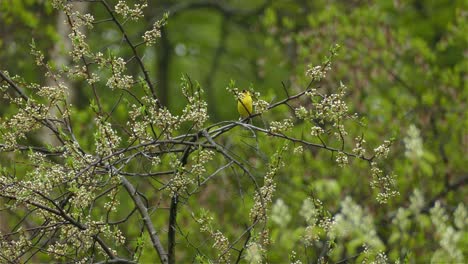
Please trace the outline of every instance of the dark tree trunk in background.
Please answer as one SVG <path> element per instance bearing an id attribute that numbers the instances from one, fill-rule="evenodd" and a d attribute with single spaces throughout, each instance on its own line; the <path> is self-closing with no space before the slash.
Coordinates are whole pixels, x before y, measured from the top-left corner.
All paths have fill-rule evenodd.
<path id="1" fill-rule="evenodd" d="M 164 27 L 161 30 L 161 37 L 160 42 L 156 45 L 157 53 L 157 72 L 156 89 L 158 97 L 160 100 L 162 105 L 167 107 L 170 103 L 168 98 L 169 90 L 169 83 L 170 65 L 171 51 L 171 47 L 167 31 Z"/>

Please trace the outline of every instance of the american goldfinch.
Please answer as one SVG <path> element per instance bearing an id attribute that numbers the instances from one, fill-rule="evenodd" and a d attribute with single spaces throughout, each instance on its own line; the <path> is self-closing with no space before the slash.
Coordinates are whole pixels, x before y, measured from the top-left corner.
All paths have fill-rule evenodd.
<path id="1" fill-rule="evenodd" d="M 243 118 L 249 117 L 252 113 L 253 112 L 252 99 L 250 92 L 246 90 L 244 90 L 239 94 L 237 108 L 240 115 Z"/>

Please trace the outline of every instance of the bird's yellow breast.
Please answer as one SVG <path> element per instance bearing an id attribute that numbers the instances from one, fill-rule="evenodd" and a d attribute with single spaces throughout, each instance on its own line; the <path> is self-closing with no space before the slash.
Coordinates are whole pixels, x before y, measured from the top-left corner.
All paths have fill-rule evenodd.
<path id="1" fill-rule="evenodd" d="M 249 92 L 247 91 L 243 92 L 242 92 L 239 97 L 237 106 L 238 110 L 239 113 L 242 118 L 245 118 L 251 115 L 252 113 L 253 108 L 252 105 L 252 98 Z"/>

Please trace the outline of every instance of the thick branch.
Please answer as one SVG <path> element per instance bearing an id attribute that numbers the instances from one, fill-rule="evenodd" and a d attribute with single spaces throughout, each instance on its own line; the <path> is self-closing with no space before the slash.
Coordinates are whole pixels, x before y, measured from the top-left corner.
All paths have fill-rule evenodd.
<path id="1" fill-rule="evenodd" d="M 20 96 L 22 98 L 26 101 L 30 100 L 29 99 L 16 84 L 1 71 L 0 72 L 0 77 L 1 77 L 3 81 L 7 82 Z"/>
<path id="2" fill-rule="evenodd" d="M 172 196 L 171 200 L 169 220 L 168 243 L 168 259 L 170 264 L 175 264 L 175 238 L 176 228 L 177 214 L 178 198 L 178 194 L 176 193 Z M 183 155 L 181 158 L 181 165 L 184 166 L 187 164 L 189 156 L 191 152 L 191 145 L 188 145 L 185 150 Z M 192 138 L 189 142 L 193 143 L 199 138 L 200 132 L 197 136 Z M 184 141 L 184 139 L 181 140 Z"/>
<path id="3" fill-rule="evenodd" d="M 139 196 L 134 186 L 123 176 L 121 176 L 121 181 L 124 186 L 136 205 L 143 219 L 144 224 L 148 231 L 154 248 L 157 252 L 161 262 L 165 264 L 168 263 L 168 256 L 164 248 L 161 243 L 160 239 L 148 213 L 147 208 Z"/>

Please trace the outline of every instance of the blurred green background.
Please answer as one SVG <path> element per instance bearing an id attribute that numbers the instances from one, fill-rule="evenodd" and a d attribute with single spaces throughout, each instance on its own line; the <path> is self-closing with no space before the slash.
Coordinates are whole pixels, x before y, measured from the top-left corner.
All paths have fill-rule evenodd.
<path id="1" fill-rule="evenodd" d="M 211 123 L 237 119 L 236 102 L 226 88 L 232 79 L 241 90 L 250 87 L 261 93 L 261 99 L 272 103 L 286 97 L 285 89 L 294 94 L 307 86 L 308 80 L 305 74 L 308 65 L 321 65 L 331 46 L 338 43 L 341 48 L 326 79 L 319 85 L 323 93 L 335 93 L 341 81 L 348 87 L 346 101 L 352 112 L 358 112 L 361 124 L 348 124 L 349 135 L 364 136 L 369 146 L 377 146 L 385 139 L 394 138 L 389 160 L 383 165 L 395 174 L 400 195 L 383 205 L 375 201 L 375 191 L 369 187 L 370 178 L 367 163 L 354 161 L 347 168 L 339 168 L 330 153 L 307 148 L 301 155 L 285 155 L 286 165 L 278 176 L 274 206 L 282 217 L 269 223 L 273 242 L 269 251 L 269 264 L 290 262 L 293 249 L 304 263 L 316 263 L 323 245 L 305 246 L 301 243 L 307 224 L 300 215 L 305 200 L 309 197 L 321 200 L 324 208 L 334 215 L 340 214 L 349 225 L 338 237 L 329 262 L 362 261 L 362 244 L 370 244 L 375 250 L 385 252 L 391 261 L 462 263 L 466 259 L 468 245 L 466 215 L 455 217 L 458 207 L 466 213 L 468 169 L 468 89 L 467 85 L 468 53 L 468 2 L 463 0 L 415 1 L 358 1 L 305 1 L 295 0 L 267 1 L 254 0 L 210 1 L 149 1 L 143 21 L 124 20 L 124 27 L 134 43 L 139 43 L 144 32 L 167 11 L 170 19 L 155 47 L 141 46 L 139 50 L 156 86 L 157 93 L 164 105 L 179 115 L 186 103 L 182 98 L 179 79 L 185 74 L 204 89 Z M 0 4 L 0 69 L 22 77 L 25 82 L 47 83 L 43 71 L 35 66 L 29 44 L 32 38 L 48 59 L 60 65 L 71 63 L 67 55 L 66 29 L 61 29 L 64 19 L 45 0 L 2 0 Z M 236 171 L 226 173 L 182 206 L 179 223 L 187 233 L 197 233 L 198 226 L 191 218 L 191 213 L 198 213 L 200 206 L 209 209 L 227 236 L 234 240 L 248 223 L 248 212 L 253 200 L 246 197 L 253 192 L 248 180 L 235 176 Z M 265 164 L 282 141 L 262 136 L 256 141 L 246 136 L 246 131 L 238 130 L 233 137 L 220 139 L 254 168 L 265 172 Z M 93 51 L 111 52 L 130 59 L 131 54 L 115 24 L 101 22 L 89 30 L 87 39 Z M 92 117 L 88 109 L 92 92 L 84 82 L 70 80 L 69 84 L 72 91 L 71 101 L 76 108 L 75 114 L 79 124 L 86 124 Z M 447 216 L 446 223 L 458 237 L 445 243 L 446 229 L 440 231 L 430 211 L 437 199 Z M 180 235 L 178 249 L 180 263 L 192 261 L 197 251 Z M 92 13 L 97 21 L 108 18 L 101 5 L 93 3 L 79 3 L 76 8 Z M 291 111 L 285 107 L 261 117 L 266 121 L 281 120 L 291 115 Z M 104 99 L 104 109 L 111 110 L 115 98 L 108 88 L 101 86 L 98 91 Z M 139 261 L 149 263 L 155 257 L 148 244 Z M 126 119 L 128 108 L 119 108 L 113 121 L 118 123 Z M 307 125 L 299 122 L 290 134 L 302 137 Z M 0 115 L 11 112 L 10 106 L 0 99 Z M 84 142 L 92 142 L 84 125 L 79 138 Z M 132 61 L 127 67 L 134 76 L 142 75 Z M 122 227 L 126 233 L 138 233 L 137 227 Z M 156 226 L 165 224 L 166 218 L 153 219 Z M 214 161 L 208 171 L 215 171 L 221 159 Z M 203 236 L 194 234 L 194 240 L 200 242 Z M 420 204 L 419 210 L 411 211 L 415 204 Z M 135 89 L 135 94 L 143 95 L 143 91 Z M 262 125 L 262 120 L 255 120 L 256 125 Z M 464 224 L 455 223 L 462 217 Z M 208 256 L 211 248 L 205 245 Z M 158 200 L 156 193 L 150 200 Z"/>

